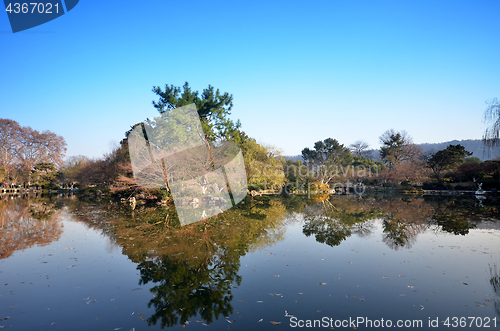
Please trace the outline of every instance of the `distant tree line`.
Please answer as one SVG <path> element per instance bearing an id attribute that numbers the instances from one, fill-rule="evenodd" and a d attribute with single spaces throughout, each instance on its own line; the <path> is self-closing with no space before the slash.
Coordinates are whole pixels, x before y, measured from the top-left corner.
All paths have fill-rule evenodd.
<path id="1" fill-rule="evenodd" d="M 500 186 L 498 161 L 484 162 L 474 157 L 460 144 L 452 144 L 440 150 L 424 152 L 420 146 L 413 143 L 412 137 L 405 131 L 387 130 L 380 137 L 380 148 L 378 157 L 374 160 L 369 145 L 361 140 L 346 146 L 331 138 L 316 142 L 312 148 L 306 146 L 302 151 L 300 160 L 286 160 L 279 149 L 258 142 L 243 131 L 239 121 L 233 122 L 230 117 L 233 106 L 233 95 L 219 90 L 210 85 L 200 93 L 192 89 L 187 82 L 181 87 L 165 84 L 164 88 L 154 86 L 152 90 L 157 98 L 152 103 L 159 113 L 163 114 L 173 109 L 195 103 L 204 133 L 203 138 L 207 143 L 228 140 L 233 141 L 239 145 L 243 153 L 248 181 L 250 190 L 281 190 L 284 186 L 288 192 L 307 191 L 311 186 L 332 188 L 336 185 L 351 185 L 362 184 L 366 185 L 443 187 L 449 183 L 463 183 L 475 181 L 489 181 L 492 186 Z M 135 182 L 128 151 L 128 131 L 117 149 L 95 160 L 80 156 L 68 158 L 63 173 L 55 180 L 86 186 L 103 185 L 116 193 L 148 190 L 139 188 Z M 496 116 L 498 102 L 490 105 L 489 113 Z M 152 190 L 154 195 L 165 194 L 164 190 Z M 489 130 L 490 138 L 494 140 L 496 132 Z"/>
<path id="2" fill-rule="evenodd" d="M 423 152 L 422 148 L 414 143 L 410 135 L 405 131 L 398 131 L 391 129 L 384 132 L 380 137 L 379 161 L 371 160 L 371 151 L 368 144 L 361 140 L 354 143 L 348 147 L 341 144 L 335 139 L 329 138 L 315 143 L 313 149 L 307 148 L 302 149 L 301 160 L 286 160 L 286 174 L 288 183 L 295 189 L 309 189 L 312 185 L 318 187 L 327 184 L 330 188 L 352 186 L 361 183 L 372 186 L 417 186 L 427 188 L 449 188 L 453 186 L 473 188 L 477 185 L 473 182 L 485 182 L 489 188 L 500 188 L 500 161 L 493 160 L 484 162 L 475 157 L 460 144 L 451 144 L 442 150 Z"/>
<path id="3" fill-rule="evenodd" d="M 286 181 L 283 169 L 284 161 L 279 150 L 273 147 L 259 143 L 241 130 L 241 125 L 239 121 L 234 122 L 229 118 L 233 105 L 233 95 L 226 92 L 221 92 L 210 85 L 200 93 L 192 89 L 187 82 L 181 87 L 166 84 L 164 88 L 154 86 L 152 91 L 159 98 L 151 102 L 161 115 L 176 108 L 195 103 L 204 133 L 203 139 L 208 143 L 229 140 L 239 145 L 243 153 L 249 185 L 254 185 L 265 188 L 280 188 Z M 165 189 L 146 189 L 138 186 L 135 181 L 128 149 L 129 134 L 137 124 L 128 131 L 118 147 L 110 153 L 96 159 L 90 159 L 84 156 L 74 156 L 67 160 L 62 174 L 59 178 L 62 182 L 83 187 L 96 186 L 101 186 L 115 194 L 129 194 L 133 192 L 142 192 L 147 196 L 156 197 L 169 195 Z"/>

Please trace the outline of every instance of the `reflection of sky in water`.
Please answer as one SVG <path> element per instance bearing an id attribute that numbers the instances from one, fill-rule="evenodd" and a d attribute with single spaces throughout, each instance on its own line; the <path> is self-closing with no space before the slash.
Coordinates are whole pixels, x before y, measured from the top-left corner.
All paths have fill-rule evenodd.
<path id="1" fill-rule="evenodd" d="M 382 240 L 382 228 L 381 221 L 373 221 L 373 231 L 371 235 L 363 238 L 353 235 L 336 247 L 332 247 L 316 242 L 314 237 L 305 237 L 302 233 L 302 225 L 298 223 L 288 227 L 286 240 L 273 247 L 243 257 L 240 273 L 243 277 L 241 287 L 234 292 L 236 300 L 244 300 L 235 307 L 241 311 L 245 305 L 258 307 L 252 315 L 266 320 L 273 319 L 288 325 L 288 320 L 283 314 L 284 310 L 300 319 L 316 319 L 326 316 L 343 319 L 351 317 L 364 316 L 374 319 L 421 319 L 427 321 L 429 317 L 466 316 L 497 316 L 494 309 L 495 296 L 491 286 L 489 265 L 500 262 L 499 232 L 495 230 L 471 230 L 467 236 L 457 236 L 447 233 L 429 231 L 417 235 L 416 243 L 410 248 L 391 249 Z"/>
<path id="2" fill-rule="evenodd" d="M 69 220 L 66 213 L 64 223 L 64 232 L 59 241 L 43 247 L 35 247 L 22 251 L 15 252 L 11 258 L 0 260 L 0 277 L 1 281 L 0 292 L 0 319 L 11 317 L 7 320 L 0 321 L 0 326 L 10 326 L 18 330 L 43 330 L 58 327 L 65 330 L 112 329 L 126 326 L 130 326 L 127 330 L 145 324 L 139 317 L 130 314 L 138 309 L 147 310 L 147 303 L 150 297 L 146 286 L 138 287 L 138 272 L 135 264 L 130 262 L 127 256 L 121 254 L 120 248 L 113 245 L 108 237 L 95 230 L 91 229 L 84 223 Z"/>
<path id="3" fill-rule="evenodd" d="M 219 330 L 230 328 L 239 330 L 276 329 L 269 321 L 282 322 L 281 327 L 289 328 L 289 318 L 284 316 L 286 311 L 300 319 L 320 319 L 324 316 L 339 319 L 362 316 L 374 319 L 422 319 L 425 325 L 429 318 L 455 316 L 497 316 L 494 305 L 497 299 L 490 283 L 490 267 L 500 263 L 499 224 L 484 222 L 463 237 L 441 232 L 435 224 L 416 234 L 409 248 L 391 249 L 384 240 L 382 220 L 371 220 L 364 224 L 372 232 L 362 237 L 355 234 L 333 247 L 315 241 L 314 235 L 307 237 L 302 233 L 303 221 L 290 221 L 286 231 L 286 238 L 273 246 L 243 256 L 238 274 L 242 276 L 241 285 L 232 289 L 233 313 L 226 319 L 221 317 L 208 327 Z M 59 240 L 43 247 L 35 246 L 23 251 L 17 251 L 9 258 L 0 260 L 0 325 L 22 330 L 59 328 L 67 330 L 109 329 L 138 330 L 147 328 L 146 318 L 155 312 L 147 305 L 153 295 L 148 291 L 154 284 L 139 285 L 139 272 L 136 267 L 107 236 L 83 223 L 72 221 L 71 215 L 63 213 L 64 232 Z M 204 325 L 192 317 L 188 329 L 205 329 Z M 160 329 L 160 325 L 154 325 L 151 329 Z"/>

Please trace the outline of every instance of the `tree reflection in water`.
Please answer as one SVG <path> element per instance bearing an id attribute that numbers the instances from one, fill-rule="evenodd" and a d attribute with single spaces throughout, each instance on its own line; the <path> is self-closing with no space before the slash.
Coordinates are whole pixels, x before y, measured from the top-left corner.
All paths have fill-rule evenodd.
<path id="1" fill-rule="evenodd" d="M 303 233 L 307 236 L 315 235 L 316 241 L 332 246 L 338 246 L 340 243 L 353 234 L 361 236 L 371 235 L 373 223 L 366 221 L 372 220 L 382 215 L 379 209 L 370 205 L 359 205 L 356 200 L 350 199 L 333 199 L 315 203 L 306 207 L 303 212 L 305 223 L 303 227 Z"/>
<path id="2" fill-rule="evenodd" d="M 140 263 L 138 267 L 141 274 L 140 284 L 146 284 L 152 282 L 157 284 L 151 290 L 154 296 L 149 303 L 148 307 L 154 307 L 155 313 L 148 320 L 148 324 L 154 325 L 161 320 L 161 327 L 170 327 L 179 324 L 184 325 L 189 318 L 198 315 L 208 324 L 222 316 L 227 316 L 233 313 L 231 287 L 241 283 L 241 276 L 237 275 L 239 267 L 239 258 L 222 261 L 225 257 L 217 254 L 205 261 L 199 261 L 180 260 L 166 255 Z"/>
<path id="3" fill-rule="evenodd" d="M 153 295 L 148 304 L 153 311 L 150 316 L 143 316 L 149 325 L 168 327 L 179 325 L 184 326 L 190 318 L 197 317 L 207 324 L 233 313 L 233 288 L 241 284 L 242 278 L 239 274 L 240 258 L 249 252 L 270 246 L 284 238 L 285 222 L 293 218 L 290 213 L 303 221 L 303 233 L 307 236 L 315 236 L 317 241 L 333 247 L 339 245 L 349 237 L 355 235 L 362 237 L 371 235 L 378 224 L 382 226 L 382 241 L 394 250 L 411 248 L 419 234 L 425 231 L 445 232 L 457 235 L 466 235 L 478 222 L 492 218 L 498 219 L 498 211 L 485 200 L 481 205 L 470 199 L 444 198 L 364 197 L 360 200 L 352 196 L 318 196 L 309 201 L 294 195 L 284 200 L 274 197 L 257 197 L 206 221 L 180 227 L 175 219 L 175 211 L 160 207 L 156 208 L 140 206 L 134 209 L 114 203 L 100 203 L 55 199 L 37 199 L 0 202 L 0 258 L 7 258 L 16 250 L 24 249 L 36 244 L 45 245 L 59 239 L 62 233 L 62 219 L 68 216 L 73 221 L 83 222 L 89 227 L 98 229 L 113 239 L 122 247 L 123 253 L 136 263 L 140 274 L 139 285 L 151 284 L 150 290 Z M 500 315 L 500 275 L 495 264 L 490 269 L 490 283 L 497 296 L 495 307 Z"/>
<path id="4" fill-rule="evenodd" d="M 438 199 L 434 201 L 435 206 L 431 223 L 438 225 L 442 231 L 448 232 L 457 235 L 465 235 L 469 233 L 469 230 L 475 228 L 477 222 L 482 220 L 482 215 L 487 215 L 490 211 L 490 208 L 478 205 L 477 203 L 464 203 L 464 201 L 458 200 L 448 200 Z M 496 210 L 491 210 L 492 212 L 496 213 Z"/>
<path id="5" fill-rule="evenodd" d="M 317 241 L 332 246 L 337 246 L 354 234 L 361 237 L 372 235 L 377 219 L 381 221 L 383 242 L 393 249 L 410 248 L 420 233 L 428 230 L 464 235 L 480 221 L 489 216 L 498 216 L 495 208 L 483 205 L 481 211 L 469 200 L 392 197 L 388 199 L 377 197 L 359 199 L 349 196 L 317 197 L 312 201 L 293 196 L 281 201 L 276 197 L 257 197 L 206 221 L 180 227 L 175 217 L 175 211 L 160 207 L 156 208 L 140 206 L 134 210 L 126 206 L 110 203 L 103 204 L 89 203 L 74 200 L 61 203 L 45 200 L 20 201 L 14 203 L 0 202 L 0 214 L 2 226 L 0 233 L 0 259 L 9 256 L 14 250 L 27 248 L 31 245 L 49 243 L 61 236 L 61 212 L 58 208 L 63 205 L 68 208 L 74 221 L 84 222 L 90 227 L 102 230 L 107 235 L 113 238 L 131 260 L 138 264 L 141 285 L 150 284 L 153 297 L 147 305 L 155 311 L 145 319 L 149 324 L 164 327 L 179 325 L 184 326 L 190 318 L 197 317 L 207 324 L 233 313 L 232 300 L 232 288 L 241 284 L 242 278 L 238 273 L 240 266 L 240 258 L 249 252 L 269 246 L 284 238 L 287 211 L 304 220 L 302 232 L 307 236 L 314 235 Z M 496 268 L 492 273 L 491 283 L 497 293 L 500 280 Z"/>
<path id="6" fill-rule="evenodd" d="M 410 248 L 416 241 L 418 234 L 425 232 L 429 226 L 430 216 L 432 213 L 432 207 L 422 199 L 408 199 L 395 199 L 378 201 L 377 203 L 384 212 L 383 223 L 383 236 L 382 241 L 389 247 L 395 250 L 402 248 Z"/>
<path id="7" fill-rule="evenodd" d="M 419 234 L 429 230 L 451 233 L 457 235 L 467 235 L 470 229 L 476 228 L 476 223 L 482 221 L 489 215 L 499 216 L 496 208 L 480 206 L 480 211 L 474 200 L 468 199 L 418 198 L 407 197 L 375 198 L 365 198 L 360 200 L 353 196 L 332 196 L 328 199 L 323 199 L 320 203 L 313 199 L 310 204 L 303 209 L 304 220 L 303 233 L 307 236 L 314 235 L 317 241 L 332 246 L 336 246 L 352 235 L 366 236 L 372 233 L 373 219 L 382 219 L 383 233 L 382 241 L 389 247 L 395 250 L 402 248 L 411 248 L 416 241 Z"/>
<path id="8" fill-rule="evenodd" d="M 283 222 L 286 214 L 285 206 L 279 200 L 262 201 L 249 204 L 247 199 L 247 205 L 229 210 L 204 222 L 195 223 L 184 227 L 163 227 L 166 216 L 172 217 L 172 212 L 165 209 L 140 208 L 130 212 L 128 216 L 122 215 L 113 222 L 115 234 L 125 253 L 135 262 L 139 263 L 137 268 L 140 272 L 140 285 L 153 283 L 151 290 L 153 297 L 147 305 L 155 310 L 154 314 L 146 319 L 149 325 L 160 324 L 162 328 L 178 325 L 184 326 L 191 317 L 199 316 L 207 325 L 215 320 L 233 313 L 231 288 L 240 285 L 242 278 L 238 274 L 241 256 L 256 249 L 267 247 L 284 238 Z"/>
<path id="9" fill-rule="evenodd" d="M 492 287 L 496 296 L 494 300 L 494 304 L 497 315 L 500 315 L 500 274 L 496 263 L 494 263 L 492 267 L 489 263 L 490 279 L 490 284 Z"/>
<path id="10" fill-rule="evenodd" d="M 59 239 L 62 233 L 61 212 L 63 212 L 47 199 L 38 199 L 32 200 L 18 199 L 8 200 L 0 201 L 0 259 L 5 259 L 12 255 L 15 251 L 26 249 L 36 244 L 42 246 L 47 245 Z"/>

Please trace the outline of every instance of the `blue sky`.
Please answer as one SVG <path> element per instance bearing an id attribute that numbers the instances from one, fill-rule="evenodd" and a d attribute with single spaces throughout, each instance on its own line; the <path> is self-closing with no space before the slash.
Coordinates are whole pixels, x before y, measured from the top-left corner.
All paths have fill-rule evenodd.
<path id="1" fill-rule="evenodd" d="M 73 10 L 53 21 L 22 32 L 12 33 L 6 12 L 0 14 L 0 118 L 10 118 L 41 131 L 50 130 L 64 137 L 68 145 L 68 156 L 80 154 L 98 158 L 122 139 L 131 125 L 157 115 L 151 103 L 156 97 L 151 91 L 153 86 L 172 84 L 180 87 L 186 81 L 199 92 L 210 84 L 234 95 L 233 120 L 240 119 L 243 130 L 259 141 L 281 148 L 285 155 L 297 155 L 305 147 L 312 147 L 314 142 L 331 137 L 346 145 L 364 139 L 373 148 L 379 148 L 379 136 L 388 129 L 406 130 L 418 143 L 480 138 L 486 126 L 482 121 L 486 100 L 500 96 L 500 50 L 499 1 L 328 1 L 247 2 L 181 1 L 97 1 L 81 0 Z"/>

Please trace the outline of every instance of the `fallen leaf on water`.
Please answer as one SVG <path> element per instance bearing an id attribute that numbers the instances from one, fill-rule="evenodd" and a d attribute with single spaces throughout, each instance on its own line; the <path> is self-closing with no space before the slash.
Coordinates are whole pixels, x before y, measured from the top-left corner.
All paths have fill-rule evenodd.
<path id="1" fill-rule="evenodd" d="M 263 319 L 261 319 L 257 322 L 259 323 L 263 321 Z"/>
<path id="2" fill-rule="evenodd" d="M 277 325 L 281 324 L 281 322 L 271 321 L 270 320 L 270 324 Z"/>
<path id="3" fill-rule="evenodd" d="M 270 293 L 270 295 L 275 296 L 281 296 L 281 294 L 277 293 Z"/>
<path id="4" fill-rule="evenodd" d="M 319 283 L 319 285 L 326 285 L 328 283 L 324 283 L 323 282 Z"/>
<path id="5" fill-rule="evenodd" d="M 276 278 L 281 277 L 278 275 L 274 275 L 271 277 Z"/>

